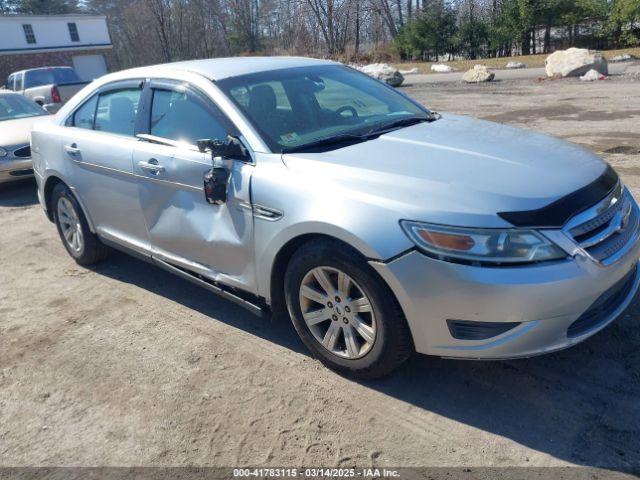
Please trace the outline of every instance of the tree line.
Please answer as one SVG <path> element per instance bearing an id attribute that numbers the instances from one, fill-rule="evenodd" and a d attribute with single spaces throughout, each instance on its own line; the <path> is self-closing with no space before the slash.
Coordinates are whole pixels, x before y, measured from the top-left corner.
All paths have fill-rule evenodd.
<path id="1" fill-rule="evenodd" d="M 598 49 L 618 48 L 637 45 L 640 40 L 640 0 L 465 0 L 457 2 L 449 2 L 441 0 L 426 0 L 426 4 L 413 20 L 401 28 L 395 39 L 395 47 L 406 58 L 434 59 L 459 57 L 473 59 L 483 57 L 494 57 L 548 53 L 554 50 L 573 46 Z"/>
<path id="2" fill-rule="evenodd" d="M 640 45 L 640 0 L 0 0 L 0 12 L 44 14 L 67 13 L 99 13 L 107 16 L 118 68 L 196 58 L 256 54 L 286 54 L 336 58 L 345 61 L 386 61 L 399 58 L 429 60 L 545 53 L 555 49 L 576 46 L 604 49 Z"/>

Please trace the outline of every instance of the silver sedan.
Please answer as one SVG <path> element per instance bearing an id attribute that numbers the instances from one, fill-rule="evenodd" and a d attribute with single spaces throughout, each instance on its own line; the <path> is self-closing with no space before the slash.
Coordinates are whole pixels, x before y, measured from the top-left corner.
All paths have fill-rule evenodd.
<path id="1" fill-rule="evenodd" d="M 0 184 L 28 178 L 33 176 L 30 143 L 30 135 L 33 124 L 49 114 L 35 103 L 15 93 L 0 90 Z"/>
<path id="2" fill-rule="evenodd" d="M 61 109 L 52 123 L 36 126 L 33 133 L 34 165 L 41 203 L 70 255 L 83 266 L 105 259 L 112 247 L 128 252 L 257 312 L 286 311 L 305 345 L 329 367 L 364 377 L 382 376 L 415 352 L 446 357 L 496 359 L 536 355 L 572 346 L 599 331 L 621 314 L 639 287 L 640 215 L 635 201 L 612 168 L 596 155 L 572 144 L 530 131 L 450 114 L 432 112 L 389 86 L 333 61 L 267 57 L 205 60 L 141 68 L 108 75 L 90 84 Z"/>

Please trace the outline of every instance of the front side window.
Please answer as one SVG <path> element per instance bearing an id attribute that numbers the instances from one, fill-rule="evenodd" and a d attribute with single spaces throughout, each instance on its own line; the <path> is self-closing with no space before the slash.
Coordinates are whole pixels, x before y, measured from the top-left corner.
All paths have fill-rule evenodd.
<path id="1" fill-rule="evenodd" d="M 14 75 L 10 75 L 7 80 L 7 81 L 6 85 L 7 89 L 14 90 L 15 92 L 14 79 Z"/>
<path id="2" fill-rule="evenodd" d="M 76 23 L 68 23 L 68 28 L 71 40 L 71 41 L 75 42 L 79 42 L 79 40 L 80 40 Z"/>
<path id="3" fill-rule="evenodd" d="M 430 118 L 430 112 L 396 91 L 365 75 L 346 67 L 338 65 L 322 65 L 269 71 L 218 80 L 217 85 L 232 99 L 258 131 L 272 151 L 280 153 L 298 150 L 325 140 L 346 136 L 365 136 L 368 132 L 379 130 L 402 121 L 424 121 Z"/>
<path id="4" fill-rule="evenodd" d="M 36 38 L 31 24 L 24 24 L 22 25 L 26 40 L 28 44 L 35 44 L 36 42 Z"/>
<path id="5" fill-rule="evenodd" d="M 0 121 L 17 119 L 48 114 L 48 113 L 33 102 L 20 95 L 14 94 L 5 94 L 0 96 Z"/>
<path id="6" fill-rule="evenodd" d="M 107 132 L 122 135 L 133 136 L 135 129 L 135 120 L 142 90 L 137 88 L 109 91 L 99 95 L 94 124 L 94 129 L 98 131 Z"/>
<path id="7" fill-rule="evenodd" d="M 89 129 L 93 129 L 94 125 L 98 95 L 94 95 L 93 97 L 84 103 L 81 107 L 77 109 L 73 116 L 71 124 L 72 125 L 78 128 Z"/>
<path id="8" fill-rule="evenodd" d="M 150 135 L 194 145 L 198 139 L 217 139 L 224 141 L 227 136 L 223 114 L 213 105 L 184 89 L 180 91 L 174 90 L 154 89 L 151 113 Z"/>
<path id="9" fill-rule="evenodd" d="M 22 74 L 17 74 L 15 78 L 15 84 L 14 91 L 22 91 L 23 89 L 23 78 L 24 74 L 20 73 Z"/>

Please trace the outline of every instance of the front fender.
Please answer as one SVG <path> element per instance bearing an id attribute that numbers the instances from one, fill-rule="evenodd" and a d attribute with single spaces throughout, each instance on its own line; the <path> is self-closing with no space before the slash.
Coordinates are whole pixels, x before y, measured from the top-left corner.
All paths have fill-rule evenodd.
<path id="1" fill-rule="evenodd" d="M 350 245 L 368 259 L 383 260 L 410 249 L 413 245 L 403 232 L 398 223 L 402 213 L 394 209 L 396 205 L 375 201 L 369 201 L 363 196 L 340 187 L 329 181 L 291 172 L 275 155 L 269 155 L 271 161 L 259 158 L 251 181 L 252 203 L 281 211 L 284 215 L 277 221 L 255 218 L 255 247 L 258 295 L 270 300 L 271 275 L 276 257 L 282 248 L 294 239 L 308 235 L 323 235 L 340 240 Z"/>

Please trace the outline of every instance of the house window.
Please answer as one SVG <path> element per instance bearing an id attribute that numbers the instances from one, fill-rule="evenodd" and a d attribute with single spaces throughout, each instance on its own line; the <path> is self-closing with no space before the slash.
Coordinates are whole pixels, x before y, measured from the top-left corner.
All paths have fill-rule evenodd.
<path id="1" fill-rule="evenodd" d="M 25 34 L 26 40 L 28 44 L 35 44 L 36 40 L 34 32 L 31 24 L 23 24 L 22 26 Z"/>
<path id="2" fill-rule="evenodd" d="M 76 23 L 68 23 L 68 27 L 70 35 L 71 41 L 76 42 L 80 41 Z"/>

